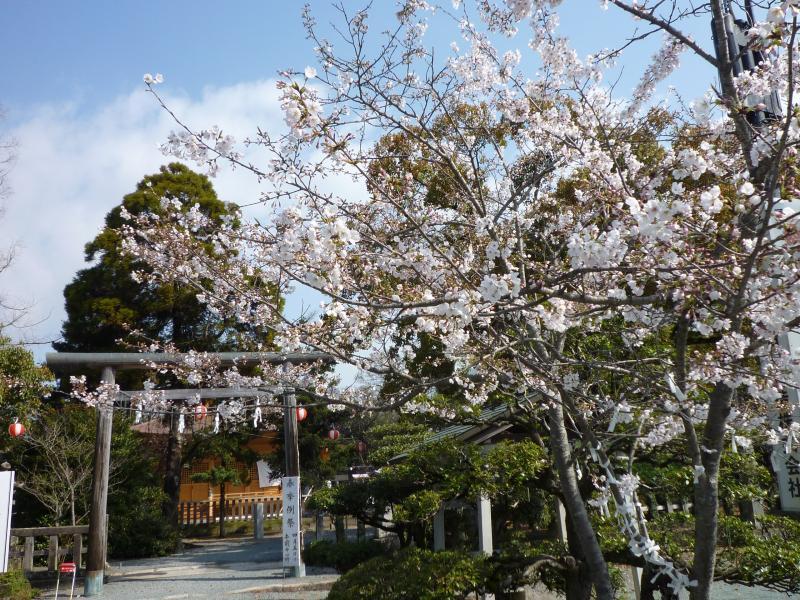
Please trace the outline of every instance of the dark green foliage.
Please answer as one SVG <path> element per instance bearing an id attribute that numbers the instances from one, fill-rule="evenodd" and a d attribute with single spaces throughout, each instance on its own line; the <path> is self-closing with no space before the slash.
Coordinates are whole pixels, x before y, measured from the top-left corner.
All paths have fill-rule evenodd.
<path id="1" fill-rule="evenodd" d="M 94 447 L 96 414 L 94 410 L 80 406 L 68 405 L 60 409 L 44 409 L 31 426 L 30 437 L 19 440 L 9 458 L 13 465 L 19 465 L 18 481 L 19 485 L 14 524 L 21 527 L 71 524 L 73 509 L 76 523 L 85 524 L 88 520 L 91 491 L 91 472 Z M 163 495 L 157 471 L 157 458 L 147 445 L 144 436 L 130 429 L 131 420 L 118 412 L 114 417 L 108 503 L 109 527 L 109 555 L 118 558 L 162 555 L 174 549 L 177 536 L 160 514 Z M 35 485 L 41 494 L 51 498 L 58 494 L 65 498 L 58 515 L 27 489 Z M 74 506 L 70 498 L 68 485 L 75 482 Z M 42 441 L 52 440 L 51 444 L 33 444 L 33 438 Z M 53 469 L 54 462 L 64 465 L 64 469 Z"/>
<path id="2" fill-rule="evenodd" d="M 178 534 L 161 512 L 166 496 L 162 490 L 161 479 L 157 469 L 158 457 L 147 445 L 147 437 L 131 429 L 132 421 L 129 417 L 116 414 L 112 439 L 112 467 L 108 503 L 109 525 L 109 555 L 118 558 L 129 558 L 164 555 L 174 551 L 178 540 Z"/>
<path id="3" fill-rule="evenodd" d="M 375 539 L 361 541 L 349 541 L 337 543 L 327 540 L 315 541 L 303 551 L 303 558 L 306 565 L 315 566 L 331 567 L 342 573 L 349 571 L 358 565 L 373 558 L 385 555 L 391 550 L 387 545 Z"/>
<path id="4" fill-rule="evenodd" d="M 369 463 L 378 467 L 388 464 L 389 460 L 421 443 L 430 433 L 429 428 L 424 425 L 413 422 L 406 418 L 401 418 L 395 422 L 380 424 L 369 429 L 366 433 L 366 440 L 369 450 Z"/>
<path id="5" fill-rule="evenodd" d="M 198 290 L 193 287 L 170 284 L 156 285 L 137 282 L 131 275 L 136 270 L 148 272 L 148 267 L 124 254 L 122 226 L 126 223 L 120 214 L 123 206 L 132 216 L 144 213 L 162 214 L 161 199 L 179 200 L 186 211 L 197 203 L 200 211 L 218 221 L 233 215 L 233 206 L 219 200 L 208 178 L 178 163 L 172 163 L 161 168 L 159 173 L 147 176 L 138 183 L 136 191 L 125 196 L 121 204 L 110 211 L 105 220 L 105 227 L 85 248 L 86 261 L 93 264 L 77 273 L 73 281 L 64 289 L 67 317 L 62 330 L 63 341 L 53 344 L 58 351 L 112 351 L 121 349 L 118 339 L 126 338 L 133 328 L 148 339 L 175 343 L 179 350 L 220 350 L 229 343 L 234 330 L 197 300 Z"/>
<path id="6" fill-rule="evenodd" d="M 370 415 L 354 414 L 350 411 L 333 412 L 323 405 L 316 405 L 309 408 L 306 419 L 298 424 L 298 447 L 303 480 L 303 485 L 311 485 L 317 488 L 324 486 L 326 481 L 333 479 L 336 474 L 345 473 L 350 466 L 363 465 L 366 459 L 371 459 L 372 450 L 363 456 L 359 455 L 356 449 L 357 441 L 364 439 L 364 431 L 374 418 Z M 272 417 L 274 423 L 280 432 L 274 452 L 267 458 L 273 473 L 284 474 L 285 460 L 283 436 L 283 415 L 279 414 Z M 334 427 L 341 432 L 340 438 L 334 441 L 328 438 L 329 431 Z M 306 399 L 301 397 L 298 402 L 301 406 Z"/>
<path id="7" fill-rule="evenodd" d="M 35 364 L 32 353 L 24 347 L 13 343 L 7 338 L 0 335 L 0 421 L 5 429 L 16 417 L 27 427 L 30 423 L 30 418 L 34 416 L 41 404 L 42 397 L 48 393 L 49 389 L 46 384 L 52 377 L 48 370 Z"/>
<path id="8" fill-rule="evenodd" d="M 472 499 L 484 493 L 510 507 L 536 497 L 535 482 L 546 465 L 543 449 L 532 442 L 500 442 L 484 454 L 479 447 L 452 440 L 421 445 L 410 451 L 403 462 L 383 467 L 380 472 L 370 478 L 316 491 L 306 505 L 309 509 L 326 511 L 335 515 L 355 515 L 372 525 L 397 533 L 402 544 L 408 544 L 412 537 L 421 543 L 432 519 L 442 501 L 461 498 Z M 384 522 L 383 517 L 389 507 L 392 511 L 392 522 Z"/>
<path id="9" fill-rule="evenodd" d="M 4 600 L 31 600 L 35 595 L 35 590 L 31 586 L 29 582 L 21 571 L 14 570 L 4 573 L 0 573 L 0 597 Z"/>
<path id="10" fill-rule="evenodd" d="M 642 495 L 649 493 L 675 501 L 693 498 L 694 489 L 693 482 L 694 477 L 690 459 L 682 451 L 682 446 L 671 444 L 662 450 L 641 453 L 639 459 L 634 465 L 634 471 L 642 481 Z M 771 500 L 775 492 L 775 485 L 769 471 L 761 462 L 759 454 L 755 452 L 743 453 L 723 452 L 720 465 L 719 494 L 721 503 L 729 510 L 741 501 L 754 499 Z"/>
<path id="11" fill-rule="evenodd" d="M 486 579 L 486 558 L 465 553 L 448 551 L 436 552 L 414 548 L 407 548 L 391 556 L 375 558 L 359 565 L 345 574 L 334 584 L 328 596 L 328 600 L 374 600 L 378 598 L 385 600 L 451 600 L 464 597 L 481 586 Z"/>
<path id="12" fill-rule="evenodd" d="M 109 520 L 109 556 L 116 558 L 135 558 L 166 555 L 174 551 L 178 540 L 178 535 L 162 515 L 161 508 L 166 496 L 158 485 L 135 487 L 124 498 L 116 497 L 110 509 L 112 511 Z"/>
<path id="13" fill-rule="evenodd" d="M 522 536 L 516 536 L 509 540 L 492 559 L 496 566 L 493 572 L 493 578 L 490 585 L 494 589 L 514 589 L 521 586 L 541 582 L 548 590 L 560 594 L 565 594 L 565 579 L 563 569 L 553 566 L 571 556 L 565 543 L 552 540 L 545 540 L 533 543 L 527 540 Z M 544 562 L 532 573 L 527 572 L 527 567 L 545 556 L 551 558 L 553 562 Z"/>
<path id="14" fill-rule="evenodd" d="M 753 586 L 761 586 L 787 593 L 800 593 L 800 523 L 791 517 L 766 515 L 760 518 L 758 527 L 737 517 L 720 515 L 715 574 L 716 580 Z M 649 533 L 666 555 L 683 568 L 691 566 L 695 518 L 689 513 L 676 512 L 671 514 L 663 513 L 648 521 Z M 624 556 L 627 551 L 627 543 L 614 521 L 597 518 L 595 524 L 604 552 L 616 556 Z"/>

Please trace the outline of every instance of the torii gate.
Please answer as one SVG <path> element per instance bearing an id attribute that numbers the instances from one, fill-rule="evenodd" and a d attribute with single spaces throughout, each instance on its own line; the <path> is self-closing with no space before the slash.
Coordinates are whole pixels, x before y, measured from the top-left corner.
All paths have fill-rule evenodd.
<path id="1" fill-rule="evenodd" d="M 113 401 L 110 405 L 98 406 L 89 530 L 84 595 L 88 597 L 100 594 L 103 588 L 107 541 L 106 521 L 108 484 L 113 416 Z M 112 353 L 46 353 L 46 364 L 54 373 L 67 371 L 75 367 L 94 367 L 102 369 L 102 380 L 108 384 L 114 384 L 116 370 L 137 370 L 150 369 L 152 365 L 180 364 L 186 353 Z M 320 352 L 298 353 L 255 352 L 219 352 L 203 354 L 215 359 L 220 367 L 265 363 L 278 364 L 306 364 L 316 362 L 334 363 L 334 359 L 330 355 Z M 281 387 L 284 403 L 286 477 L 299 477 L 299 459 L 297 433 L 296 399 L 293 387 Z M 258 394 L 253 390 L 215 389 L 205 391 L 206 397 L 238 397 Z M 199 390 L 163 390 L 170 400 L 195 396 Z M 304 571 L 302 564 L 294 569 L 296 576 L 302 575 Z"/>

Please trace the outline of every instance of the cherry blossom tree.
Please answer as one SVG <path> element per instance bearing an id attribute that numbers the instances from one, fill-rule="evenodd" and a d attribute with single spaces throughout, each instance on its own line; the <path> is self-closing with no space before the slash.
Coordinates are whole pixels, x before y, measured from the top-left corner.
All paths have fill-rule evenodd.
<path id="1" fill-rule="evenodd" d="M 199 210 L 173 211 L 129 218 L 127 250 L 153 267 L 153 277 L 191 282 L 211 309 L 254 326 L 274 328 L 282 349 L 315 349 L 395 383 L 379 407 L 436 411 L 433 390 L 444 384 L 458 388 L 465 404 L 478 407 L 499 396 L 523 402 L 545 422 L 561 491 L 598 599 L 613 597 L 610 579 L 574 466 L 585 456 L 595 463 L 594 484 L 629 540 L 629 547 L 677 592 L 688 589 L 693 598 L 708 598 L 715 574 L 720 459 L 731 436 L 738 444 L 792 439 L 769 415 L 782 409 L 783 391 L 798 384 L 793 369 L 797 359 L 777 342 L 800 323 L 797 198 L 797 149 L 800 125 L 793 105 L 798 64 L 796 1 L 774 2 L 742 35 L 726 26 L 730 5 L 724 0 L 695 3 L 605 0 L 599 9 L 616 10 L 621 24 L 632 18 L 647 27 L 612 47 L 582 58 L 559 32 L 559 0 L 512 0 L 439 6 L 420 0 L 402 2 L 394 24 L 371 24 L 369 12 L 340 9 L 341 20 L 326 39 L 309 10 L 303 16 L 320 64 L 282 73 L 278 85 L 288 131 L 278 136 L 262 131 L 248 141 L 269 154 L 269 161 L 255 162 L 217 127 L 197 132 L 182 124 L 163 147 L 167 153 L 206 164 L 212 173 L 224 161 L 247 169 L 266 182 L 262 198 L 274 216 L 216 228 Z M 656 446 L 681 438 L 693 462 L 695 530 L 692 563 L 681 569 L 649 537 L 631 467 L 638 447 Z M 679 64 L 681 53 L 694 53 L 718 76 L 705 97 L 680 110 L 654 107 L 654 94 Z M 609 80 L 626 54 L 654 35 L 664 40 L 632 93 L 623 95 Z M 276 281 L 283 296 L 304 285 L 326 297 L 318 317 L 289 320 L 260 282 Z M 336 403 L 375 407 L 365 390 L 337 395 L 330 377 L 306 371 L 309 391 Z M 436 339 L 449 369 L 421 373 L 407 368 L 419 348 L 414 335 Z M 429 25 L 460 37 L 444 57 L 425 37 Z M 713 17 L 714 41 L 703 45 L 683 31 L 698 19 Z M 608 451 L 621 425 L 635 438 L 623 462 Z M 236 256 L 222 265 L 201 248 L 209 244 Z M 520 30 L 531 39 L 525 49 L 501 51 Z M 742 74 L 743 49 L 761 62 Z M 783 115 L 766 101 L 773 92 L 784 101 Z M 295 376 L 274 370 L 264 378 Z M 147 87 L 163 103 L 150 77 Z M 211 231 L 198 240 L 191 231 Z"/>

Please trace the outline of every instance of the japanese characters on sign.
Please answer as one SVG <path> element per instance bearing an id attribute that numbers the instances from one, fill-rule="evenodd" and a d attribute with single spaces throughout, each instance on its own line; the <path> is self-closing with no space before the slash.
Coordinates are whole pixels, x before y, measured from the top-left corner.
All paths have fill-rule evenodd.
<path id="1" fill-rule="evenodd" d="M 300 537 L 301 527 L 300 500 L 300 488 L 299 477 L 283 477 L 282 482 L 283 508 L 283 526 L 282 530 L 283 540 L 283 567 L 299 567 L 301 563 L 301 541 Z"/>
<path id="2" fill-rule="evenodd" d="M 773 452 L 772 461 L 777 479 L 781 504 L 781 509 L 785 511 L 800 511 L 800 449 L 794 451 L 787 454 L 783 446 L 779 444 Z"/>

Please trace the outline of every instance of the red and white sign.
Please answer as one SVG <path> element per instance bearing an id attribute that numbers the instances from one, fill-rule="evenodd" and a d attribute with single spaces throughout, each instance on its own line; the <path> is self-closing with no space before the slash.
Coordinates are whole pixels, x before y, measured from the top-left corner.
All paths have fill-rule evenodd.
<path id="1" fill-rule="evenodd" d="M 73 562 L 63 562 L 60 566 L 60 572 L 63 573 L 74 573 L 76 570 L 76 564 Z"/>

